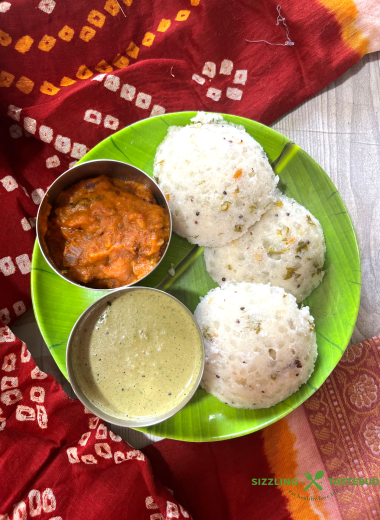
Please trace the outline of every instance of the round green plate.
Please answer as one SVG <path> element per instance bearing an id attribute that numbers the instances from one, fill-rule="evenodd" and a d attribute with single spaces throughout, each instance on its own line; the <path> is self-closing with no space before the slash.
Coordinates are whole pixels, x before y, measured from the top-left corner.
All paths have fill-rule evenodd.
<path id="1" fill-rule="evenodd" d="M 323 383 L 339 361 L 350 339 L 355 323 L 359 306 L 361 282 L 360 255 L 353 225 L 338 191 L 327 175 L 309 155 L 282 135 L 259 123 L 236 116 L 224 115 L 226 120 L 242 125 L 264 148 L 275 172 L 280 176 L 280 189 L 306 207 L 320 221 L 326 238 L 327 252 L 324 281 L 303 304 L 308 305 L 315 320 L 319 355 L 314 372 L 308 382 L 289 398 L 273 407 L 255 411 L 231 408 L 199 388 L 190 403 L 181 411 L 165 422 L 140 430 L 158 436 L 187 441 L 211 441 L 237 437 L 265 427 L 288 414 L 313 394 Z M 32 262 L 32 299 L 37 322 L 51 353 L 62 372 L 66 375 L 65 360 L 66 343 L 70 332 L 79 315 L 94 301 L 104 293 L 76 287 L 56 275 L 45 262 L 36 241 Z M 114 159 L 127 162 L 152 175 L 154 158 L 157 147 L 166 135 L 169 125 L 187 125 L 196 112 L 184 112 L 165 115 L 140 121 L 107 138 L 90 151 L 80 162 L 103 158 Z M 202 250 L 174 234 L 169 249 L 164 259 L 154 273 L 144 280 L 144 285 L 163 289 L 178 298 L 193 312 L 201 297 L 216 285 L 206 271 Z M 172 279 L 168 274 L 171 262 L 176 267 L 176 274 Z"/>

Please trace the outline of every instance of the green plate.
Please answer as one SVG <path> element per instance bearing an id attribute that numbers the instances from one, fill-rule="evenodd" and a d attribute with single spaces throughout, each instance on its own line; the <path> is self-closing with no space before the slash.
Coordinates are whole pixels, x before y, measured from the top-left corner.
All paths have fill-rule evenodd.
<path id="1" fill-rule="evenodd" d="M 281 134 L 259 123 L 236 116 L 224 115 L 226 120 L 242 125 L 264 148 L 275 171 L 280 177 L 280 189 L 307 208 L 321 223 L 326 238 L 327 252 L 324 281 L 305 301 L 315 319 L 319 355 L 311 379 L 288 399 L 271 408 L 254 411 L 230 408 L 199 388 L 189 404 L 181 411 L 165 422 L 140 430 L 158 436 L 187 441 L 209 441 L 226 439 L 244 435 L 267 426 L 288 414 L 313 394 L 323 383 L 339 361 L 350 339 L 358 313 L 361 283 L 360 254 L 353 225 L 338 191 L 327 175 L 311 157 Z M 55 274 L 45 261 L 36 242 L 32 260 L 32 299 L 37 322 L 51 353 L 62 371 L 66 376 L 65 359 L 66 343 L 72 327 L 79 316 L 89 305 L 104 293 L 76 287 Z M 169 249 L 158 269 L 143 281 L 145 286 L 158 287 L 179 298 L 193 313 L 201 297 L 216 285 L 206 271 L 202 250 L 174 234 Z M 106 158 L 124 161 L 136 166 L 152 176 L 155 150 L 166 134 L 169 125 L 187 125 L 196 112 L 185 112 L 165 115 L 140 121 L 107 138 L 90 151 L 81 161 Z M 172 278 L 167 274 L 172 262 L 176 268 L 176 275 Z"/>

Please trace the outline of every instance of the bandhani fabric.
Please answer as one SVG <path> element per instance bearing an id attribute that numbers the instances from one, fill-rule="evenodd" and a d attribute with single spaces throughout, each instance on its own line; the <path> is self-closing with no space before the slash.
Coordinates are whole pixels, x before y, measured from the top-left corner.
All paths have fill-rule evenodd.
<path id="1" fill-rule="evenodd" d="M 380 516 L 379 490 L 380 426 L 379 409 L 380 337 L 349 347 L 331 377 L 305 404 L 280 421 L 259 432 L 236 439 L 214 443 L 197 444 L 163 440 L 141 451 L 131 448 L 79 403 L 68 398 L 52 377 L 38 370 L 23 342 L 15 338 L 8 326 L 30 306 L 30 267 L 36 212 L 47 187 L 98 142 L 137 120 L 179 110 L 204 110 L 237 114 L 269 124 L 340 76 L 366 53 L 380 49 L 380 5 L 370 0 L 320 0 L 275 2 L 254 0 L 171 0 L 164 3 L 157 0 L 93 0 L 89 3 L 48 0 L 0 2 L 0 317 L 6 325 L 0 324 L 0 520 L 24 520 L 35 517 L 52 520 L 131 519 L 162 520 L 172 518 L 217 519 L 265 518 L 269 520 L 305 519 L 358 520 Z"/>
<path id="2" fill-rule="evenodd" d="M 248 0 L 172 0 L 163 3 L 156 0 L 94 0 L 90 2 L 34 1 L 0 2 L 0 272 L 0 318 L 9 325 L 30 306 L 30 266 L 36 213 L 44 192 L 56 177 L 70 167 L 97 143 L 123 127 L 143 118 L 157 116 L 167 112 L 199 109 L 242 115 L 268 124 L 320 90 L 342 74 L 365 54 L 380 48 L 380 5 L 372 0 L 312 0 L 305 2 L 286 0 L 279 5 L 272 1 Z"/>
<path id="3" fill-rule="evenodd" d="M 0 374 L 1 380 L 0 409 L 0 520 L 23 520 L 34 517 L 48 518 L 52 520 L 133 519 L 159 520 L 163 518 L 189 518 L 189 514 L 153 476 L 149 462 L 141 451 L 133 449 L 118 436 L 108 430 L 102 421 L 87 410 L 79 401 L 68 398 L 53 377 L 41 371 L 35 363 L 25 344 L 15 337 L 7 326 L 0 326 Z"/>
<path id="4" fill-rule="evenodd" d="M 261 431 L 235 439 L 210 443 L 194 443 L 164 440 L 140 450 L 134 450 L 77 401 L 69 398 L 55 380 L 36 366 L 25 344 L 18 340 L 7 327 L 0 324 L 0 476 L 0 520 L 25 520 L 36 517 L 54 520 L 120 520 L 139 519 L 154 520 L 191 518 L 199 520 L 233 520 L 260 518 L 268 520 L 374 520 L 380 516 L 380 419 L 379 414 L 380 336 L 348 348 L 340 363 L 323 386 L 303 405 L 283 419 Z"/>

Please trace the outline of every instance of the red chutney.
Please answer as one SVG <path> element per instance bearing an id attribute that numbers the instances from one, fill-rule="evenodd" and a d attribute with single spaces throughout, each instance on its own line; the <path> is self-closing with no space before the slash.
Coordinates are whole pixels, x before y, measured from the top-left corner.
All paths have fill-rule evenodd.
<path id="1" fill-rule="evenodd" d="M 164 208 L 158 205 L 151 191 L 144 184 L 114 179 L 103 175 L 98 177 L 80 181 L 59 195 L 48 219 L 45 241 L 54 262 L 71 280 L 96 288 L 114 288 L 130 284 L 140 279 L 150 272 L 160 260 L 167 246 L 170 232 L 169 217 Z"/>

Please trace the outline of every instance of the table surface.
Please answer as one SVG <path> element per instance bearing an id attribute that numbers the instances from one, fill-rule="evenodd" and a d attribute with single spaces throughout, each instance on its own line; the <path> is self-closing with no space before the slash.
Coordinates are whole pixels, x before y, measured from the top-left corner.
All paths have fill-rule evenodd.
<path id="1" fill-rule="evenodd" d="M 354 67 L 314 97 L 281 118 L 270 126 L 291 139 L 312 156 L 328 174 L 338 189 L 349 211 L 357 233 L 361 252 L 362 266 L 362 294 L 358 318 L 351 342 L 355 343 L 380 333 L 380 251 L 379 242 L 380 230 L 380 175 L 380 51 L 366 56 Z M 39 331 L 31 309 L 12 327 L 13 332 L 26 343 L 36 362 L 42 370 L 53 375 L 71 398 L 75 397 L 70 386 L 57 367 Z M 140 448 L 159 439 L 127 428 L 110 426 L 111 430 L 120 435 L 135 448 Z"/>

